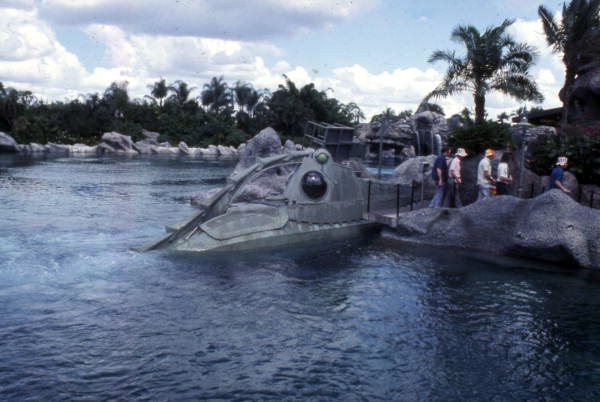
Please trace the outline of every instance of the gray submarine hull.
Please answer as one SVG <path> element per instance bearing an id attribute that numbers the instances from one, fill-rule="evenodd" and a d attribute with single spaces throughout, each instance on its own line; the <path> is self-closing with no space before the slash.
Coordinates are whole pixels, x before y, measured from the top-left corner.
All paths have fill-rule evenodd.
<path id="1" fill-rule="evenodd" d="M 366 181 L 359 178 L 351 168 L 335 162 L 327 150 L 320 149 L 315 151 L 291 152 L 264 159 L 258 158 L 257 163 L 242 171 L 236 172 L 229 177 L 226 185 L 206 201 L 202 211 L 185 222 L 167 229 L 172 233 L 136 250 L 143 251 L 162 249 L 174 251 L 205 253 L 247 251 L 259 249 L 292 247 L 296 244 L 324 244 L 328 242 L 360 237 L 366 233 L 378 230 L 381 226 L 365 219 L 367 207 L 366 194 Z M 275 169 L 283 169 L 290 171 L 285 190 L 281 194 L 250 202 L 235 202 L 247 184 Z"/>

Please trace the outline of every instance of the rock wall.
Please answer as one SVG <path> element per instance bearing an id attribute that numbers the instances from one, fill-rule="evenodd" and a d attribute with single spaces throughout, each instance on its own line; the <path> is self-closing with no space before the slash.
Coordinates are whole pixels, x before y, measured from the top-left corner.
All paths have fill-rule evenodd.
<path id="1" fill-rule="evenodd" d="M 510 196 L 499 196 L 490 198 L 459 209 L 428 208 L 402 214 L 398 222 L 397 231 L 399 238 L 405 241 L 421 244 L 480 251 L 500 255 L 504 255 L 566 265 L 570 267 L 583 267 L 593 269 L 600 269 L 600 211 L 582 206 L 559 190 L 551 190 L 535 198 L 526 200 Z"/>
<path id="2" fill-rule="evenodd" d="M 381 121 L 357 125 L 356 136 L 368 144 L 367 159 L 377 159 L 379 150 L 380 137 L 381 135 L 384 151 L 383 155 L 385 159 L 394 159 L 402 161 L 413 155 L 421 155 L 438 154 L 450 131 L 449 124 L 443 115 L 429 111 L 424 111 L 408 117 L 398 117 L 385 122 Z"/>

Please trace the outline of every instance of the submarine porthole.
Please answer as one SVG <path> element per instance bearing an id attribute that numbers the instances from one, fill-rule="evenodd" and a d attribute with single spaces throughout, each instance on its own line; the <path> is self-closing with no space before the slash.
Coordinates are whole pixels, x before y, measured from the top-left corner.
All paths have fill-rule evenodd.
<path id="1" fill-rule="evenodd" d="M 327 183 L 324 178 L 322 174 L 316 171 L 310 171 L 305 173 L 302 179 L 301 183 L 303 191 L 311 198 L 316 199 L 320 198 L 324 195 L 327 190 Z"/>

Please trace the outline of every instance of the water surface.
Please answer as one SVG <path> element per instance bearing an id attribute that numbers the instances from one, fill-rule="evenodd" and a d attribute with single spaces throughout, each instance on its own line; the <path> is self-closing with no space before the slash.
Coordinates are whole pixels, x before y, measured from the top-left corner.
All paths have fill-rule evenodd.
<path id="1" fill-rule="evenodd" d="M 548 400 L 599 400 L 600 375 L 600 282 L 587 272 L 549 272 L 526 269 L 518 262 L 499 264 L 476 256 L 456 255 L 446 250 L 415 249 L 401 244 L 388 235 L 345 244 L 215 258 L 159 252 L 135 253 L 128 248 L 164 235 L 164 226 L 184 220 L 196 211 L 188 202 L 191 194 L 223 185 L 235 162 L 154 157 L 77 157 L 33 160 L 1 155 L 0 159 L 0 400 L 382 400 L 497 401 Z"/>

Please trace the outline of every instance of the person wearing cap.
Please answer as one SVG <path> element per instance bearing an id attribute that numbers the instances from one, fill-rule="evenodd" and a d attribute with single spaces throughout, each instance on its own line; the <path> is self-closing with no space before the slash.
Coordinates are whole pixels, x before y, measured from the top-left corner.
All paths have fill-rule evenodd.
<path id="1" fill-rule="evenodd" d="M 432 169 L 432 179 L 436 185 L 436 191 L 429 205 L 430 208 L 438 208 L 442 206 L 444 197 L 446 191 L 445 189 L 447 184 L 448 178 L 448 165 L 446 159 L 446 157 L 450 156 L 451 152 L 450 147 L 444 146 L 440 155 L 436 159 L 434 165 Z"/>
<path id="2" fill-rule="evenodd" d="M 568 161 L 567 157 L 562 156 L 558 158 L 558 159 L 551 173 L 550 180 L 550 189 L 559 189 L 568 194 L 572 192 L 563 185 L 564 174 L 564 170 L 568 167 Z"/>
<path id="3" fill-rule="evenodd" d="M 484 158 L 480 161 L 478 165 L 477 178 L 477 183 L 479 190 L 477 200 L 485 199 L 491 196 L 491 188 L 496 184 L 496 180 L 493 178 L 492 173 L 491 160 L 495 156 L 495 151 L 491 149 L 486 149 Z"/>
<path id="4" fill-rule="evenodd" d="M 448 171 L 448 179 L 447 194 L 444 200 L 444 207 L 462 207 L 462 203 L 458 189 L 458 185 L 462 184 L 461 171 L 461 160 L 468 155 L 464 148 L 458 148 L 455 156 L 450 163 Z"/>

